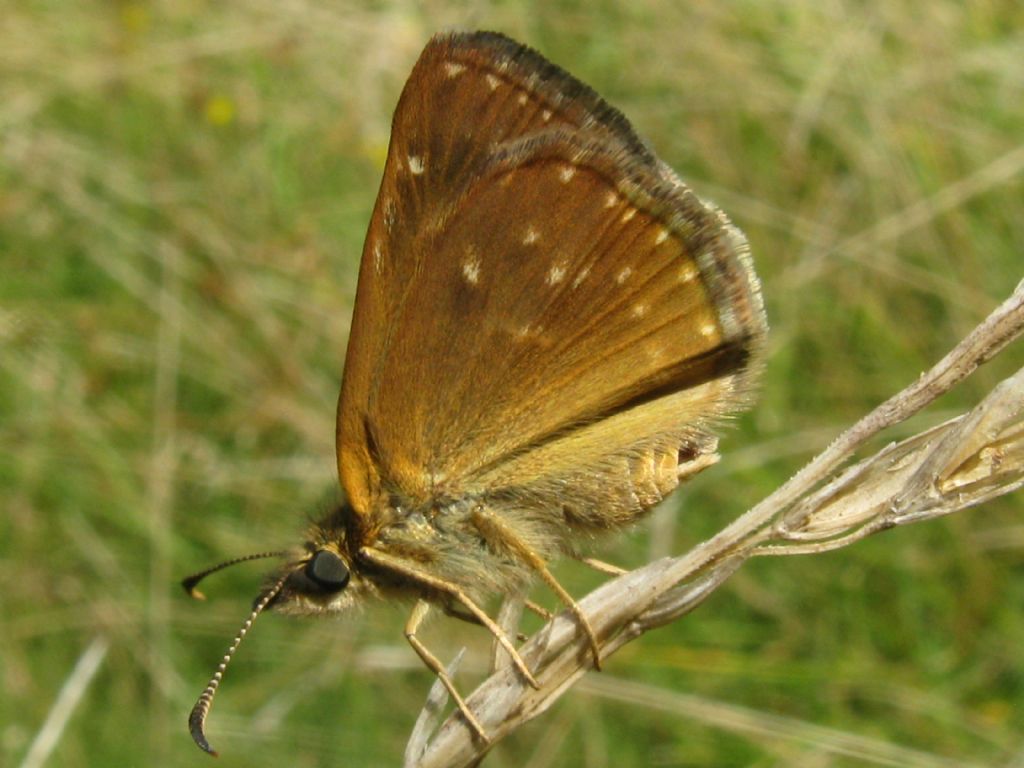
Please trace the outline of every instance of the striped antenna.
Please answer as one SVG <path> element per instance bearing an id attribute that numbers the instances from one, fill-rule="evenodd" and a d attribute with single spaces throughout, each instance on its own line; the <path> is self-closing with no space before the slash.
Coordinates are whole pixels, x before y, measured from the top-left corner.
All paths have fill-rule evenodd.
<path id="1" fill-rule="evenodd" d="M 211 706 L 213 698 L 218 688 L 228 664 L 257 617 L 279 593 L 290 574 L 286 574 L 261 596 L 224 656 L 215 673 L 200 696 L 189 716 L 189 729 L 195 743 L 206 752 L 214 756 L 218 754 L 210 745 L 205 735 L 205 722 Z"/>
<path id="2" fill-rule="evenodd" d="M 205 595 L 195 589 L 199 582 L 209 575 L 234 565 L 252 560 L 286 556 L 287 552 L 281 551 L 273 551 L 247 555 L 232 559 L 191 575 L 182 580 L 181 584 L 190 597 L 201 600 L 205 600 Z"/>

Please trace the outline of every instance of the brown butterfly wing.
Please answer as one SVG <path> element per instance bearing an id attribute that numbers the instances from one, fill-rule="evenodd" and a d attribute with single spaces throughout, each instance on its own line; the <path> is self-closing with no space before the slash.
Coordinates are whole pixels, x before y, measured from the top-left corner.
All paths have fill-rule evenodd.
<path id="1" fill-rule="evenodd" d="M 763 315 L 742 239 L 719 211 L 702 203 L 647 151 L 622 117 L 581 84 L 528 50 L 495 35 L 437 37 L 426 49 L 409 80 L 396 113 L 387 167 L 365 247 L 338 417 L 338 469 L 355 512 L 368 516 L 388 502 L 414 507 L 469 497 L 514 498 L 521 504 L 555 498 L 583 521 L 594 507 L 627 520 L 667 493 L 680 449 L 698 440 L 707 421 L 737 406 L 764 331 Z"/>
<path id="2" fill-rule="evenodd" d="M 580 126 L 585 120 L 628 143 L 632 134 L 625 120 L 588 88 L 532 51 L 500 35 L 489 33 L 438 35 L 424 49 L 405 86 L 393 119 L 392 138 L 381 186 L 364 248 L 338 415 L 337 431 L 339 474 L 356 514 L 368 514 L 371 496 L 379 494 L 380 480 L 366 435 L 365 408 L 379 361 L 375 353 L 383 349 L 394 329 L 393 319 L 404 292 L 422 266 L 409 249 L 419 233 L 420 224 L 451 206 L 463 188 L 488 161 L 497 145 L 552 125 Z M 645 149 L 634 138 L 636 156 L 645 156 Z"/>

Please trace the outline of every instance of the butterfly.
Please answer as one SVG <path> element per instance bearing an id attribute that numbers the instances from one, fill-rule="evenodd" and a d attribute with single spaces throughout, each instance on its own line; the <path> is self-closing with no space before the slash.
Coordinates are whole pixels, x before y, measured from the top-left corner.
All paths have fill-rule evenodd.
<path id="1" fill-rule="evenodd" d="M 272 554 L 284 557 L 189 718 L 196 744 L 211 753 L 204 722 L 225 667 L 257 615 L 267 607 L 285 614 L 333 614 L 371 598 L 413 600 L 405 635 L 423 662 L 440 678 L 478 739 L 488 736 L 436 658 L 417 636 L 417 628 L 432 608 L 480 624 L 493 634 L 527 683 L 537 682 L 505 631 L 481 607 L 487 597 L 521 595 L 538 579 L 574 614 L 597 667 L 601 649 L 585 616 L 548 568 L 560 556 L 582 557 L 584 544 L 639 520 L 686 477 L 704 468 L 716 454 L 715 424 L 746 405 L 761 362 L 767 324 L 746 240 L 719 209 L 699 198 L 636 134 L 625 117 L 584 84 L 525 45 L 493 32 L 440 34 L 428 41 L 398 101 L 383 178 L 364 246 L 336 422 L 338 472 L 346 501 L 310 529 L 302 547 L 240 558 L 184 580 L 190 593 L 203 576 L 228 564 Z"/>

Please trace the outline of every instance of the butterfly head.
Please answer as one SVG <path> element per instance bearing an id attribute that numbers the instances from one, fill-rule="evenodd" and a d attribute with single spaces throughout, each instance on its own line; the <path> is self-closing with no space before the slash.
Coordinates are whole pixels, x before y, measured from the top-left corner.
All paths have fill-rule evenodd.
<path id="1" fill-rule="evenodd" d="M 370 588 L 369 583 L 361 577 L 353 562 L 351 550 L 348 546 L 349 534 L 345 521 L 346 516 L 343 507 L 312 526 L 301 554 L 292 558 L 268 579 L 268 588 L 277 590 L 266 607 L 280 613 L 295 615 L 310 615 L 341 612 L 360 602 Z"/>

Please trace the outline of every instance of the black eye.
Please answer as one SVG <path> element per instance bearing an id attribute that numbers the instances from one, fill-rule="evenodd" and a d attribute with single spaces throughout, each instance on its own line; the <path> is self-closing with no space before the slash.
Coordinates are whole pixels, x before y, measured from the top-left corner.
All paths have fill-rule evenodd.
<path id="1" fill-rule="evenodd" d="M 305 575 L 315 584 L 326 591 L 333 592 L 343 590 L 348 583 L 350 576 L 349 570 L 341 558 L 336 554 L 328 550 L 319 550 L 305 566 Z"/>

